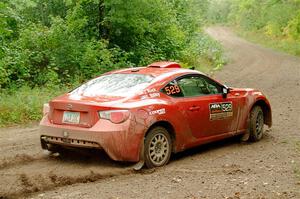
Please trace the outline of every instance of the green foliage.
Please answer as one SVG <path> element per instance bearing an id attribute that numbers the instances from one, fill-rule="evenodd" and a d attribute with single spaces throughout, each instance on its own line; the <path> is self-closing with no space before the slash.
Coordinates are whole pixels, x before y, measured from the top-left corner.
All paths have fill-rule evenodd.
<path id="1" fill-rule="evenodd" d="M 207 67 L 208 66 L 213 66 L 213 70 L 216 70 L 221 68 L 226 62 L 226 61 L 223 56 L 223 50 L 221 45 L 216 41 L 207 35 L 202 33 L 197 34 L 199 35 L 195 35 L 195 38 L 192 40 L 196 40 L 199 42 L 191 42 L 187 50 L 183 51 L 183 55 L 182 62 L 187 64 L 185 65 L 191 65 L 204 72 L 208 72 L 212 69 Z"/>
<path id="2" fill-rule="evenodd" d="M 29 87 L 25 86 L 16 90 L 2 91 L 0 94 L 0 127 L 5 126 L 17 124 L 22 124 L 41 119 L 42 115 L 42 105 L 47 102 L 53 97 L 58 95 L 66 91 L 66 89 L 61 89 L 57 88 L 55 89 L 51 88 L 44 87 L 46 88 L 38 88 L 32 89 Z"/>
<path id="3" fill-rule="evenodd" d="M 292 52 L 293 54 L 300 55 L 299 48 L 300 34 L 300 0 L 268 0 L 264 1 L 258 0 L 212 0 L 207 13 L 207 19 L 212 23 L 228 23 L 244 30 L 261 33 L 267 36 L 265 39 L 270 40 L 270 36 L 276 44 L 270 44 L 274 47 L 281 49 L 283 49 L 288 52 Z M 263 43 L 268 43 L 268 41 L 263 41 Z"/>
<path id="4" fill-rule="evenodd" d="M 212 0 L 208 7 L 206 17 L 208 22 L 211 23 L 227 23 L 229 19 L 229 15 L 232 8 L 231 9 L 231 5 L 230 0 Z"/>
<path id="5" fill-rule="evenodd" d="M 167 1 L 157 0 L 135 0 L 128 4 L 126 0 L 120 0 L 118 1 L 109 1 L 105 2 L 105 7 L 107 11 L 107 14 L 105 18 L 105 25 L 108 32 L 108 36 L 109 40 L 131 54 L 130 61 L 136 64 L 147 64 L 153 60 L 168 59 L 176 59 L 180 57 L 180 51 L 185 48 L 186 34 L 176 18 L 176 10 L 172 9 L 172 8 Z"/>
<path id="6" fill-rule="evenodd" d="M 8 4 L 4 2 L 0 2 L 0 44 L 4 45 L 3 44 L 5 40 L 8 40 L 12 38 L 12 37 L 17 35 L 18 31 L 17 26 L 17 22 L 19 21 L 19 17 L 16 15 L 15 11 L 11 8 L 10 8 Z M 1 50 L 3 50 L 2 48 Z"/>
<path id="7" fill-rule="evenodd" d="M 0 4 L 0 14 L 1 18 L 0 34 L 2 43 L 0 53 L 0 88 L 5 88 L 16 86 L 28 85 L 32 87 L 37 86 L 63 83 L 70 84 L 74 81 L 82 81 L 110 70 L 130 65 L 145 65 L 158 60 L 174 60 L 183 61 L 188 64 L 198 64 L 199 61 L 189 61 L 187 54 L 193 55 L 193 60 L 211 60 L 206 63 L 216 66 L 222 63 L 220 55 L 210 55 L 215 53 L 205 46 L 211 40 L 203 34 L 198 34 L 201 25 L 208 5 L 208 1 L 195 1 L 175 0 L 171 1 L 161 0 L 133 0 L 129 3 L 124 0 L 64 0 L 28 0 L 24 1 L 18 0 L 7 0 Z"/>
<path id="8" fill-rule="evenodd" d="M 28 84 L 32 86 L 48 84 L 51 83 L 56 84 L 60 82 L 65 83 L 72 83 L 73 78 L 83 80 L 110 70 L 122 64 L 127 65 L 126 58 L 126 53 L 122 52 L 119 48 L 108 48 L 108 42 L 104 40 L 85 40 L 82 33 L 86 27 L 86 22 L 85 18 L 79 18 L 75 19 L 71 12 L 66 21 L 60 18 L 53 18 L 51 28 L 37 24 L 30 24 L 22 30 L 18 39 L 10 44 L 5 52 L 6 56 L 2 59 L 1 64 L 6 72 L 11 83 L 19 85 Z"/>
<path id="9" fill-rule="evenodd" d="M 296 40 L 300 41 L 300 10 L 299 10 L 297 15 L 289 21 L 287 26 L 285 30 L 288 36 L 293 39 Z"/>
<path id="10" fill-rule="evenodd" d="M 241 28 L 236 28 L 237 27 L 234 28 L 237 33 L 243 37 L 255 43 L 259 43 L 265 46 L 267 46 L 271 48 L 280 50 L 288 53 L 293 55 L 300 56 L 300 41 L 288 39 L 274 38 L 270 39 L 270 36 L 265 34 L 263 30 L 259 31 L 246 31 Z"/>
<path id="11" fill-rule="evenodd" d="M 208 13 L 208 19 L 212 22 L 225 22 L 237 25 L 241 27 L 246 30 L 255 31 L 260 30 L 264 30 L 265 34 L 272 37 L 285 37 L 288 35 L 294 39 L 298 39 L 300 26 L 299 20 L 300 16 L 300 1 L 296 0 L 291 0 L 287 1 L 283 0 L 268 0 L 264 1 L 256 0 L 213 0 L 210 5 L 210 9 Z M 220 15 L 218 18 L 210 17 L 213 14 L 217 16 Z"/>

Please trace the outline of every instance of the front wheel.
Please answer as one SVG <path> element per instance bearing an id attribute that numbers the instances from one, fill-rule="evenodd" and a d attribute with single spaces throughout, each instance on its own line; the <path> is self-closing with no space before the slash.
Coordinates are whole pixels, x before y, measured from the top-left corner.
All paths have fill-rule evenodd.
<path id="1" fill-rule="evenodd" d="M 251 110 L 250 114 L 250 118 L 249 129 L 248 128 L 250 135 L 250 141 L 258 141 L 262 138 L 263 134 L 264 120 L 264 115 L 262 110 L 260 106 L 256 106 Z"/>
<path id="2" fill-rule="evenodd" d="M 167 164 L 170 158 L 171 154 L 172 145 L 171 138 L 168 132 L 165 128 L 161 127 L 156 127 L 152 129 L 151 129 L 149 133 L 147 135 L 145 139 L 145 147 L 144 151 L 145 163 L 148 168 L 159 167 Z"/>

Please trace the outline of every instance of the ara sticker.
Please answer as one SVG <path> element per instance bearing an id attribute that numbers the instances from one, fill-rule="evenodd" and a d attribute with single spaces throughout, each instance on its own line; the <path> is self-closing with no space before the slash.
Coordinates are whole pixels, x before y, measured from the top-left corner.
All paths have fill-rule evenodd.
<path id="1" fill-rule="evenodd" d="M 149 112 L 149 115 L 157 115 L 155 114 L 161 115 L 166 113 L 165 108 L 161 108 L 163 109 L 160 109 L 152 111 Z"/>
<path id="2" fill-rule="evenodd" d="M 209 104 L 210 114 L 210 120 L 219 120 L 224 119 L 228 117 L 232 117 L 233 115 L 232 102 L 223 102 L 221 103 L 213 103 Z"/>

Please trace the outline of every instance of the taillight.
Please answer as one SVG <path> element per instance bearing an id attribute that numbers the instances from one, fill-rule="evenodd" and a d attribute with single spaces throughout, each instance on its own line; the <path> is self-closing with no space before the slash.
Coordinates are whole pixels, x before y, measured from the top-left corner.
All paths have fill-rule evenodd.
<path id="1" fill-rule="evenodd" d="M 99 111 L 98 113 L 100 118 L 103 119 L 109 120 L 114 123 L 118 124 L 119 123 L 125 122 L 129 117 L 130 116 L 130 112 L 127 110 L 112 110 L 108 111 Z"/>
<path id="2" fill-rule="evenodd" d="M 43 115 L 47 115 L 45 114 L 49 113 L 50 109 L 50 107 L 48 103 L 47 103 L 43 105 Z"/>

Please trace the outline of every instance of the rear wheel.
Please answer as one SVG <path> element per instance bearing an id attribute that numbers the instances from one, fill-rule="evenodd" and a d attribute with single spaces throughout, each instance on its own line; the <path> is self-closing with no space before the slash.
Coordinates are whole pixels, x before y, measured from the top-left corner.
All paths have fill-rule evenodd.
<path id="1" fill-rule="evenodd" d="M 262 138 L 263 134 L 264 120 L 264 115 L 262 110 L 260 106 L 256 106 L 251 110 L 250 114 L 250 118 L 249 129 L 248 128 L 250 135 L 249 140 L 252 141 L 258 141 Z"/>
<path id="2" fill-rule="evenodd" d="M 171 155 L 172 143 L 171 138 L 168 132 L 165 128 L 161 127 L 156 127 L 152 129 L 151 129 L 149 133 L 147 135 L 145 139 L 145 147 L 144 151 L 145 163 L 148 168 L 159 167 L 167 164 L 169 161 Z"/>

